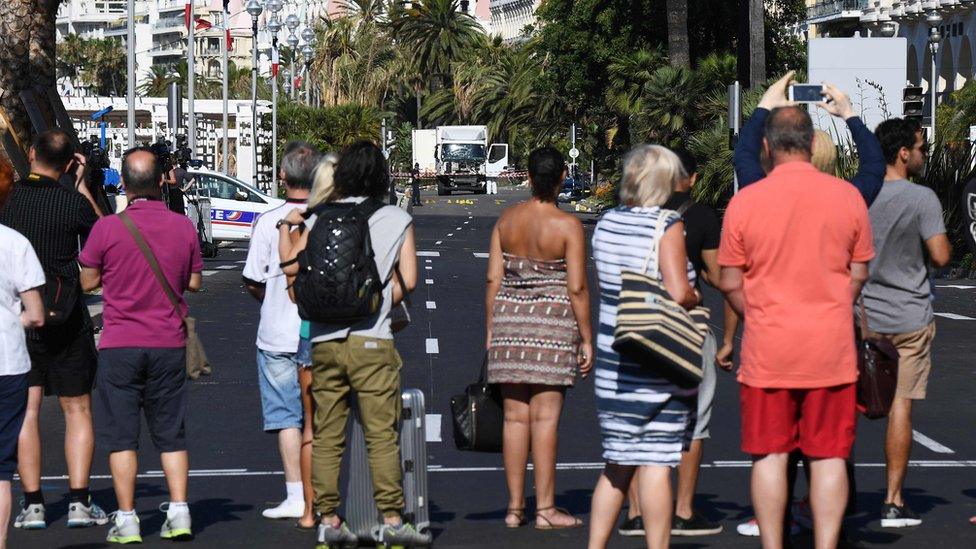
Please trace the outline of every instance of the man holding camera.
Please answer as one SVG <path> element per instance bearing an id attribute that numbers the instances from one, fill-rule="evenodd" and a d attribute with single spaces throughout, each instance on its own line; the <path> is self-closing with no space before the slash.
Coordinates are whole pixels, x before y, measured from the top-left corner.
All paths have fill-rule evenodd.
<path id="1" fill-rule="evenodd" d="M 106 524 L 109 518 L 89 497 L 89 477 L 94 445 L 90 395 L 94 381 L 96 358 L 92 322 L 84 303 L 79 281 L 78 251 L 79 237 L 86 237 L 101 214 L 86 183 L 85 158 L 77 154 L 69 135 L 59 129 L 40 133 L 35 139 L 29 153 L 31 174 L 14 188 L 9 202 L 0 214 L 0 222 L 26 236 L 35 250 L 45 273 L 48 289 L 57 283 L 60 292 L 42 291 L 48 316 L 45 327 L 27 332 L 27 343 L 31 364 L 27 412 L 19 438 L 18 469 L 24 492 L 23 509 L 14 522 L 16 528 L 37 529 L 46 528 L 44 501 L 41 489 L 41 447 L 39 422 L 42 394 L 58 396 L 65 419 L 65 449 L 70 493 L 69 498 L 68 527 L 83 527 Z M 64 176 L 74 177 L 74 191 L 64 186 Z"/>

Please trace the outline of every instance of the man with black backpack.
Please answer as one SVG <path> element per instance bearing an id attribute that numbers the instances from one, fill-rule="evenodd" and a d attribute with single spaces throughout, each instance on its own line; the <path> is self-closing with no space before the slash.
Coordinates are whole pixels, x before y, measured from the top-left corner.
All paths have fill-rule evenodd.
<path id="1" fill-rule="evenodd" d="M 378 146 L 362 140 L 349 146 L 342 153 L 334 177 L 334 200 L 315 208 L 308 213 L 315 218 L 304 251 L 299 254 L 295 294 L 301 316 L 312 321 L 313 365 L 312 391 L 316 409 L 312 472 L 316 511 L 321 514 L 316 547 L 341 547 L 356 543 L 356 537 L 336 512 L 340 504 L 338 478 L 344 448 L 350 393 L 355 393 L 366 439 L 375 501 L 384 521 L 376 533 L 377 541 L 390 545 L 417 546 L 427 544 L 431 539 L 403 521 L 403 496 L 398 431 L 401 404 L 400 357 L 394 346 L 389 313 L 416 284 L 416 256 L 411 216 L 399 208 L 382 204 L 389 187 L 388 166 Z"/>

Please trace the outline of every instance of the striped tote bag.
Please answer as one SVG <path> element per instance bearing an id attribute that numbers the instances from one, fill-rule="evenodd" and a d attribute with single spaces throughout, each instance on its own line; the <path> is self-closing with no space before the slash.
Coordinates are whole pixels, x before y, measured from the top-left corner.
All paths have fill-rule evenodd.
<path id="1" fill-rule="evenodd" d="M 664 231 L 664 218 L 658 220 L 654 243 L 640 271 L 622 271 L 621 276 L 621 286 L 618 303 L 617 320 L 612 348 L 623 356 L 648 367 L 660 370 L 662 376 L 680 385 L 693 386 L 701 383 L 703 344 L 708 330 L 709 310 L 700 306 L 689 312 L 672 299 L 659 276 L 658 247 Z M 653 257 L 653 270 L 649 273 L 648 268 Z"/>

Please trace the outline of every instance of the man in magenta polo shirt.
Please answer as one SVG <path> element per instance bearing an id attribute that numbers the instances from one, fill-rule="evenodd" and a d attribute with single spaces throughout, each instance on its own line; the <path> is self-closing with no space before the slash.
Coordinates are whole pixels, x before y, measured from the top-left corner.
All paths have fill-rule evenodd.
<path id="1" fill-rule="evenodd" d="M 107 538 L 108 542 L 127 543 L 142 541 L 134 501 L 140 422 L 140 409 L 144 409 L 153 444 L 158 449 L 171 496 L 161 536 L 168 539 L 191 537 L 190 516 L 186 498 L 188 466 L 185 438 L 187 399 L 185 364 L 185 332 L 181 318 L 188 311 L 181 294 L 200 289 L 203 265 L 196 230 L 188 218 L 169 211 L 161 199 L 162 174 L 153 154 L 139 149 L 125 156 L 121 172 L 130 200 L 125 214 L 131 219 L 156 258 L 167 282 L 180 301 L 181 312 L 176 311 L 129 231 L 117 214 L 97 221 L 78 260 L 82 263 L 81 284 L 86 291 L 103 286 L 104 311 L 98 368 L 96 378 L 101 407 L 95 421 L 100 444 L 110 452 L 110 465 L 119 508 Z"/>

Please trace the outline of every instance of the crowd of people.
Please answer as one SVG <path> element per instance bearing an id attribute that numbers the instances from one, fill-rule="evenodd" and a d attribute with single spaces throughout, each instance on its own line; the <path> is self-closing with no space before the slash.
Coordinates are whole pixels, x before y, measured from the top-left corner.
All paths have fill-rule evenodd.
<path id="1" fill-rule="evenodd" d="M 895 118 L 882 123 L 873 134 L 855 114 L 847 95 L 827 84 L 820 108 L 846 122 L 859 152 L 860 168 L 850 183 L 835 177 L 837 150 L 828 135 L 815 131 L 809 113 L 787 101 L 791 73 L 770 87 L 741 134 L 733 159 L 740 187 L 720 222 L 713 210 L 692 200 L 698 165 L 690 152 L 656 145 L 635 146 L 623 160 L 618 206 L 601 215 L 589 244 L 599 283 L 599 309 L 593 326 L 587 277 L 587 244 L 581 220 L 557 207 L 567 167 L 561 152 L 544 146 L 527 159 L 531 199 L 504 210 L 491 234 L 486 293 L 486 381 L 501 387 L 503 460 L 509 495 L 503 525 L 514 529 L 529 523 L 524 482 L 531 455 L 536 503 L 531 523 L 539 530 L 582 528 L 585 522 L 555 505 L 557 431 L 566 392 L 580 377 L 593 379 L 605 467 L 595 485 L 588 528 L 590 548 L 606 547 L 613 532 L 644 537 L 649 548 L 668 547 L 671 536 L 707 536 L 723 530 L 695 508 L 694 498 L 720 370 L 732 370 L 734 336 L 743 325 L 739 381 L 742 451 L 753 457 L 751 492 L 756 519 L 737 526 L 739 534 L 759 536 L 765 548 L 781 547 L 801 514 L 811 514 L 816 547 L 837 546 L 844 516 L 856 508 L 851 452 L 855 441 L 857 360 L 854 319 L 862 315 L 869 330 L 860 337 L 886 338 L 899 350 L 898 383 L 884 442 L 888 479 L 880 526 L 896 528 L 922 524 L 902 495 L 912 441 L 912 404 L 925 398 L 934 333 L 930 268 L 946 266 L 952 253 L 936 193 L 909 180 L 924 169 L 928 146 L 917 123 Z M 41 479 L 40 405 L 44 395 L 57 395 L 65 418 L 65 453 L 69 490 L 68 527 L 109 525 L 107 542 L 142 542 L 134 495 L 142 415 L 160 457 L 169 492 L 161 538 L 192 538 L 188 489 L 186 340 L 188 336 L 185 292 L 200 290 L 203 267 L 197 230 L 185 216 L 166 209 L 165 189 L 182 187 L 187 176 L 170 172 L 147 147 L 127 151 L 120 170 L 129 205 L 120 215 L 105 215 L 84 185 L 86 165 L 65 132 L 54 130 L 38 134 L 30 150 L 31 175 L 16 185 L 8 165 L 0 163 L 0 257 L 9 267 L 0 280 L 0 466 L 0 549 L 5 545 L 14 472 L 18 472 L 24 496 L 13 527 L 38 530 L 47 526 Z M 377 145 L 361 140 L 332 155 L 301 141 L 286 145 L 279 175 L 287 202 L 256 220 L 243 273 L 245 288 L 261 304 L 255 356 L 264 431 L 276 434 L 285 483 L 282 503 L 262 511 L 268 519 L 295 519 L 299 528 L 315 531 L 317 547 L 354 546 L 357 537 L 337 511 L 342 501 L 338 482 L 352 395 L 364 431 L 375 503 L 382 518 L 374 537 L 385 545 L 429 545 L 431 535 L 406 521 L 398 435 L 401 407 L 400 359 L 393 335 L 406 324 L 398 316 L 418 277 L 413 220 L 403 209 L 385 203 L 391 186 L 387 162 Z M 636 274 L 658 282 L 662 292 L 642 321 L 651 325 L 681 309 L 701 312 L 703 281 L 724 293 L 723 339 L 706 330 L 700 337 L 700 381 L 692 382 L 613 343 L 634 295 L 623 287 Z M 118 508 L 111 516 L 90 498 L 89 480 L 96 437 L 108 454 Z M 104 326 L 97 345 L 83 293 L 102 289 Z M 808 502 L 795 506 L 793 490 L 800 460 L 809 479 Z M 92 415 L 92 389 L 97 383 L 98 414 Z M 362 251 L 370 265 L 347 264 Z"/>

